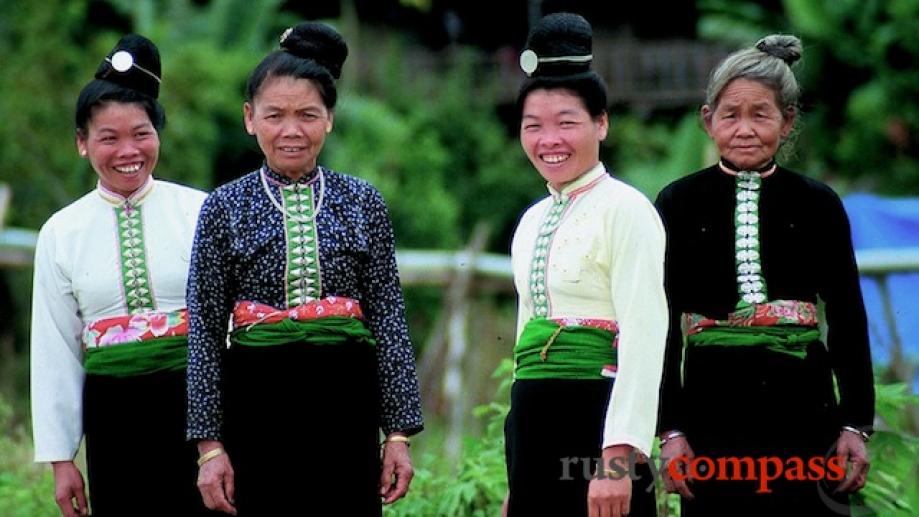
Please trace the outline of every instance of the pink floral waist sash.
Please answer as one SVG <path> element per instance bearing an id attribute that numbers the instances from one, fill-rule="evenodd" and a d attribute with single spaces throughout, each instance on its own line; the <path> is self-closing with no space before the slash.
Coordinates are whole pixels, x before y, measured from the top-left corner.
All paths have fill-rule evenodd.
<path id="1" fill-rule="evenodd" d="M 260 324 L 278 323 L 284 320 L 301 321 L 313 320 L 330 317 L 342 317 L 363 320 L 364 316 L 359 301 L 351 298 L 331 296 L 325 298 L 311 301 L 304 304 L 286 309 L 279 309 L 269 305 L 257 302 L 245 300 L 236 303 L 233 312 L 233 330 Z"/>
<path id="2" fill-rule="evenodd" d="M 163 337 L 188 336 L 188 326 L 187 309 L 183 308 L 175 311 L 165 312 L 151 312 L 139 314 L 118 316 L 99 319 L 91 322 L 84 327 L 82 334 L 82 342 L 84 350 L 109 346 L 141 342 Z"/>
<path id="3" fill-rule="evenodd" d="M 709 328 L 718 327 L 766 327 L 785 326 L 818 327 L 817 309 L 815 303 L 795 300 L 774 300 L 764 303 L 751 305 L 728 314 L 727 319 L 719 320 L 695 313 L 683 313 L 683 322 L 687 337 L 696 334 Z"/>

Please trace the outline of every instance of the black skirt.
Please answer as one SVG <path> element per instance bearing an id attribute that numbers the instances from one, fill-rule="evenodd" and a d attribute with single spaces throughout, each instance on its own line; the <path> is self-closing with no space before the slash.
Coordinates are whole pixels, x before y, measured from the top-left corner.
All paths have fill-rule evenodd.
<path id="1" fill-rule="evenodd" d="M 758 474 L 751 480 L 735 479 L 743 472 L 730 469 L 714 473 L 712 479 L 694 482 L 689 486 L 696 498 L 682 503 L 684 517 L 732 514 L 741 515 L 844 515 L 849 513 L 848 496 L 832 493 L 839 483 L 831 480 L 798 480 L 795 468 L 799 457 L 806 465 L 814 458 L 825 466 L 839 433 L 840 426 L 826 350 L 821 342 L 809 344 L 806 360 L 760 348 L 740 347 L 691 347 L 686 351 L 684 385 L 688 403 L 686 430 L 689 443 L 697 457 L 720 458 L 777 458 L 787 476 L 763 484 L 766 477 Z"/>
<path id="2" fill-rule="evenodd" d="M 94 516 L 203 515 L 207 513 L 196 485 L 197 467 L 195 446 L 185 440 L 185 370 L 122 378 L 98 375 L 87 375 L 84 390 L 84 428 L 86 443 L 89 497 Z"/>
<path id="3" fill-rule="evenodd" d="M 378 485 L 381 471 L 379 441 L 379 390 L 377 381 L 375 349 L 365 344 L 321 345 L 293 343 L 266 347 L 235 346 L 226 352 L 224 363 L 224 444 L 235 472 L 235 503 L 240 516 L 291 515 L 327 515 L 380 516 L 382 511 Z"/>
<path id="4" fill-rule="evenodd" d="M 510 411 L 505 424 L 506 454 L 509 488 L 508 516 L 513 517 L 537 515 L 575 517 L 589 515 L 587 502 L 589 483 L 601 454 L 604 422 L 612 385 L 610 380 L 548 380 L 516 380 L 512 386 Z M 647 464 L 637 464 L 633 470 L 631 516 L 655 516 L 656 510 L 652 473 Z"/>

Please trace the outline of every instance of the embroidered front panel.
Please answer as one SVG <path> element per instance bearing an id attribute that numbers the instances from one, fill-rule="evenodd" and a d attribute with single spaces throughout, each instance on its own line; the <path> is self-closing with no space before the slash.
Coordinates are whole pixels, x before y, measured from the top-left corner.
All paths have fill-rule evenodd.
<path id="1" fill-rule="evenodd" d="M 187 309 L 181 309 L 176 311 L 166 312 L 148 312 L 141 314 L 120 316 L 100 319 L 89 323 L 84 328 L 82 334 L 82 341 L 84 349 L 139 342 L 161 337 L 183 336 L 188 334 Z"/>
<path id="2" fill-rule="evenodd" d="M 321 279 L 319 262 L 318 239 L 314 213 L 313 188 L 297 183 L 281 188 L 285 217 L 287 248 L 287 264 L 285 272 L 287 307 L 296 307 L 315 300 L 321 294 Z"/>
<path id="3" fill-rule="evenodd" d="M 759 202 L 762 177 L 758 172 L 742 171 L 737 173 L 736 181 L 735 228 L 735 254 L 739 299 L 737 308 L 763 303 L 768 299 L 765 281 L 762 275 L 759 230 Z"/>
<path id="4" fill-rule="evenodd" d="M 554 199 L 552 205 L 546 213 L 537 236 L 530 271 L 530 278 L 529 282 L 530 294 L 534 307 L 534 317 L 543 318 L 547 317 L 549 310 L 549 305 L 546 276 L 548 257 L 552 239 L 561 222 L 563 214 L 570 203 L 571 198 L 567 195 L 563 194 Z"/>
<path id="5" fill-rule="evenodd" d="M 683 323 L 686 330 L 686 335 L 692 335 L 701 332 L 710 327 L 745 327 L 792 326 L 817 327 L 818 323 L 816 304 L 809 302 L 794 300 L 774 300 L 767 303 L 749 305 L 729 314 L 726 320 L 716 320 L 697 313 L 683 313 Z"/>
<path id="6" fill-rule="evenodd" d="M 156 310 L 151 284 L 144 240 L 143 219 L 140 207 L 127 205 L 114 208 L 117 220 L 123 290 L 128 313 L 135 314 Z"/>

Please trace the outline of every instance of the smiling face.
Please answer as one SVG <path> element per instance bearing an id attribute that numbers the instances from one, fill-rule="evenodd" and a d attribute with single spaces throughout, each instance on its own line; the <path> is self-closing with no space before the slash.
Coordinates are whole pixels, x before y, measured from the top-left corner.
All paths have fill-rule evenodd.
<path id="1" fill-rule="evenodd" d="M 244 104 L 244 118 L 247 131 L 255 136 L 270 168 L 293 179 L 297 179 L 314 169 L 326 136 L 332 130 L 333 114 L 324 104 L 319 91 L 311 80 L 283 76 L 266 79 L 252 101 Z"/>
<path id="2" fill-rule="evenodd" d="M 139 104 L 110 101 L 99 105 L 94 108 L 85 130 L 77 131 L 77 146 L 81 156 L 88 158 L 102 185 L 112 191 L 126 197 L 144 185 L 154 169 L 158 159 L 159 145 L 158 134 L 144 108 Z"/>
<path id="3" fill-rule="evenodd" d="M 789 108 L 783 113 L 776 102 L 776 92 L 759 82 L 746 79 L 735 79 L 724 88 L 714 109 L 707 105 L 702 107 L 702 115 L 707 132 L 717 146 L 721 156 L 743 170 L 756 169 L 765 165 L 774 157 L 782 140 L 792 131 L 795 115 L 794 108 Z"/>
<path id="4" fill-rule="evenodd" d="M 600 142 L 606 138 L 608 127 L 608 116 L 604 113 L 595 118 L 591 117 L 580 97 L 566 89 L 535 89 L 528 94 L 523 105 L 520 133 L 521 144 L 530 161 L 548 183 L 558 190 L 595 166 L 599 161 Z"/>

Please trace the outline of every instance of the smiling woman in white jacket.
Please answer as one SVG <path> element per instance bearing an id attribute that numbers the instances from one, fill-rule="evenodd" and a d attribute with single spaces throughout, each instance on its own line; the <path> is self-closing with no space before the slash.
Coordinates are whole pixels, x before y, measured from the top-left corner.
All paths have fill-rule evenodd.
<path id="1" fill-rule="evenodd" d="M 656 420 L 658 393 L 667 327 L 667 307 L 663 289 L 664 231 L 651 201 L 633 188 L 612 177 L 599 159 L 600 143 L 607 137 L 606 88 L 591 68 L 591 26 L 580 16 L 561 12 L 544 17 L 532 31 L 520 65 L 529 76 L 518 95 L 521 144 L 530 161 L 545 180 L 550 195 L 530 207 L 521 218 L 512 243 L 512 263 L 519 302 L 514 381 L 506 430 L 509 494 L 506 508 L 509 515 L 619 516 L 624 515 L 655 515 L 653 481 L 647 464 L 637 462 L 650 455 Z"/>
<path id="2" fill-rule="evenodd" d="M 85 434 L 89 492 L 93 515 L 193 514 L 205 511 L 195 486 L 195 449 L 185 441 L 185 366 L 187 359 L 187 326 L 185 291 L 191 246 L 198 213 L 205 197 L 203 192 L 152 178 L 159 151 L 159 132 L 166 119 L 159 103 L 160 61 L 156 45 L 139 35 L 127 35 L 118 42 L 78 97 L 76 115 L 78 154 L 89 160 L 99 179 L 95 189 L 50 217 L 40 230 L 35 259 L 31 340 L 31 390 L 35 461 L 53 463 L 56 501 L 65 516 L 89 513 L 83 475 L 72 461 Z"/>

